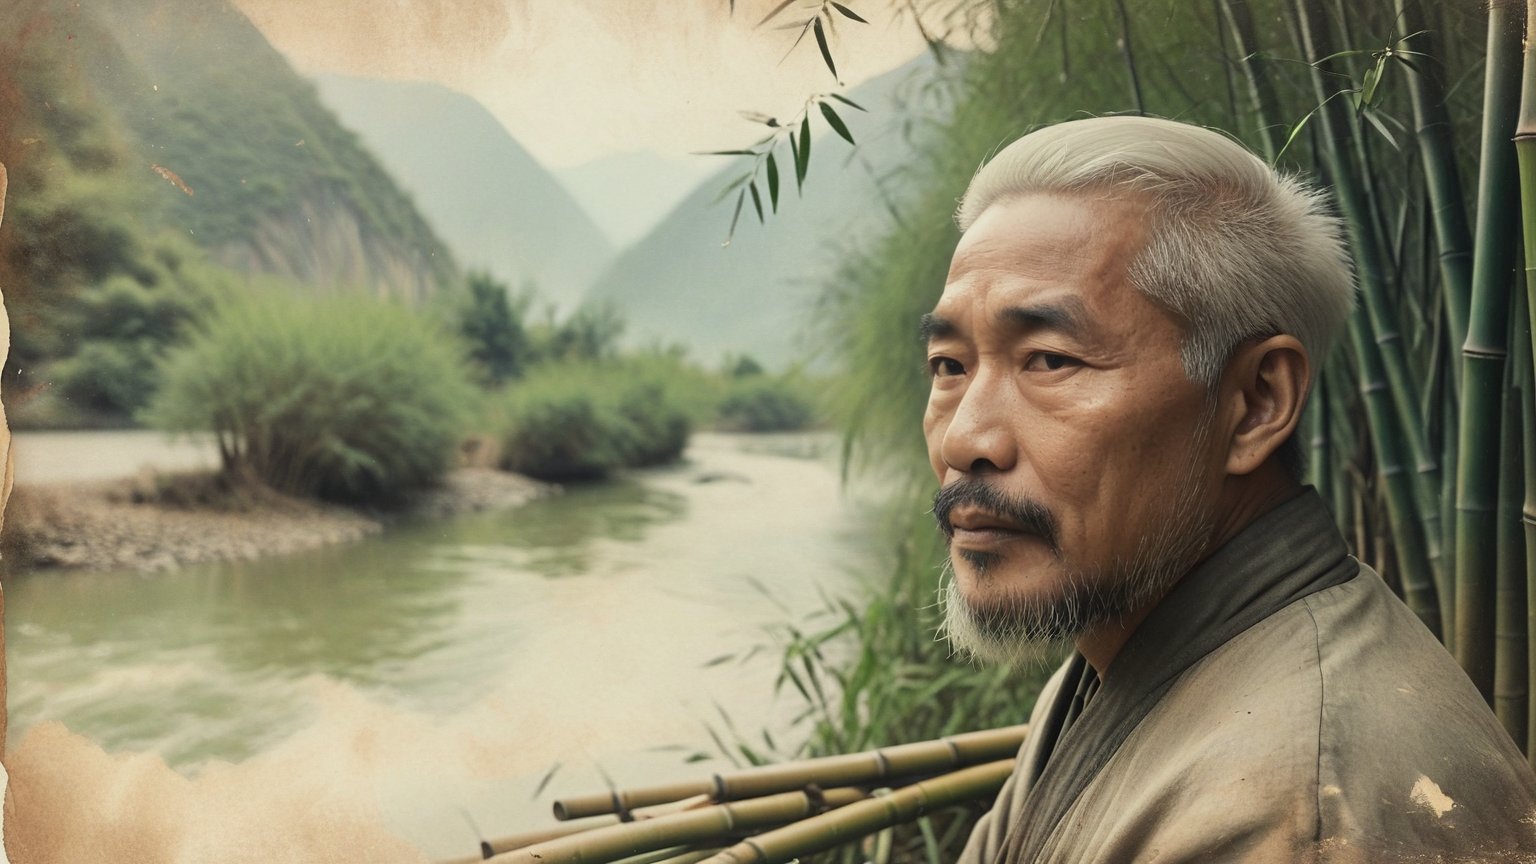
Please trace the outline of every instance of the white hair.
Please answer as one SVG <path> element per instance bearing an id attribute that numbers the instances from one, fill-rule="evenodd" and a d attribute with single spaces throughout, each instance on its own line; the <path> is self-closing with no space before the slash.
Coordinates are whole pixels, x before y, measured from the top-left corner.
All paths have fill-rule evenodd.
<path id="1" fill-rule="evenodd" d="M 1129 280 L 1139 291 L 1183 319 L 1187 331 L 1181 354 L 1186 373 L 1195 381 L 1214 388 L 1234 348 L 1245 339 L 1280 334 L 1296 336 L 1308 352 L 1314 378 L 1353 304 L 1354 284 L 1339 220 L 1327 211 L 1325 196 L 1291 177 L 1281 175 L 1235 141 L 1213 130 L 1164 119 L 1130 115 L 1076 120 L 1042 128 L 1013 142 L 977 171 L 955 215 L 961 231 L 967 230 L 993 203 L 1028 194 L 1132 193 L 1145 205 L 1149 239 L 1129 268 Z"/>

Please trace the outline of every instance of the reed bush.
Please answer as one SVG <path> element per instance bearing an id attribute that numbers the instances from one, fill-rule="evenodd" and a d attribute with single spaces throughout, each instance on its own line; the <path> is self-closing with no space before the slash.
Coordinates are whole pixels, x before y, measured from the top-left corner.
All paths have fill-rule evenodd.
<path id="1" fill-rule="evenodd" d="M 188 341 L 170 353 L 161 367 L 161 387 L 144 418 L 169 432 L 211 430 L 217 436 L 226 472 L 249 474 L 279 491 L 340 501 L 390 503 L 437 480 L 450 466 L 476 395 L 457 341 L 424 318 L 391 303 L 358 295 L 306 298 L 272 288 L 234 294 L 197 325 Z"/>

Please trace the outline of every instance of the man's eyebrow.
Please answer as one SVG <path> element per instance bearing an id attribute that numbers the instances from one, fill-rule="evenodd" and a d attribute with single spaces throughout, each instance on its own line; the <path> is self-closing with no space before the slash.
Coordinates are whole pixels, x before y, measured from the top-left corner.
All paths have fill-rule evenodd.
<path id="1" fill-rule="evenodd" d="M 1005 322 L 1020 330 L 1052 330 L 1076 339 L 1082 339 L 1089 328 L 1083 303 L 1076 298 L 1067 298 L 1056 302 L 1004 308 L 998 315 Z"/>
<path id="2" fill-rule="evenodd" d="M 956 325 L 951 321 L 932 313 L 922 315 L 919 323 L 918 332 L 920 341 L 926 342 L 953 335 L 957 329 Z"/>

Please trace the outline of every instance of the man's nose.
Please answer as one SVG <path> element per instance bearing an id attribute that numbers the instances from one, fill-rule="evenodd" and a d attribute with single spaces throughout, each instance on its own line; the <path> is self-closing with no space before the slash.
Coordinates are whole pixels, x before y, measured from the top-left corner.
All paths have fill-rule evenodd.
<path id="1" fill-rule="evenodd" d="M 1010 470 L 1018 459 L 1014 425 L 1016 411 L 1004 392 L 1004 383 L 999 376 L 982 372 L 971 383 L 962 396 L 941 441 L 941 455 L 948 468 L 970 473 Z"/>

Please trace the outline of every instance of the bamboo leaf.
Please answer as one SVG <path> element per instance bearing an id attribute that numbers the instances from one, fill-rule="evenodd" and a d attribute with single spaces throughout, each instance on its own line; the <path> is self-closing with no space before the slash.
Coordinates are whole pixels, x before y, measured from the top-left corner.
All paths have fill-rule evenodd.
<path id="1" fill-rule="evenodd" d="M 764 212 L 759 191 L 755 181 L 749 184 L 748 188 L 750 192 L 753 205 L 760 224 L 764 223 Z"/>
<path id="2" fill-rule="evenodd" d="M 836 113 L 829 104 L 823 102 L 819 104 L 819 108 L 830 126 L 843 138 L 851 144 L 856 143 L 850 132 L 842 120 Z"/>
<path id="3" fill-rule="evenodd" d="M 781 13 L 795 1 L 793 0 L 785 0 L 775 7 L 757 23 L 756 27 L 760 27 Z"/>
<path id="4" fill-rule="evenodd" d="M 742 149 L 733 149 L 729 150 L 705 151 L 694 151 L 692 155 L 746 156 L 756 155 L 753 151 Z"/>
<path id="5" fill-rule="evenodd" d="M 720 665 L 735 659 L 735 654 L 727 653 L 714 657 L 702 664 L 702 668 L 709 668 Z"/>
<path id="6" fill-rule="evenodd" d="M 1394 149 L 1401 149 L 1396 138 L 1386 126 L 1376 111 L 1368 108 L 1361 113 L 1370 124 L 1375 129 L 1387 140 Z"/>
<path id="7" fill-rule="evenodd" d="M 722 245 L 727 246 L 731 243 L 739 218 L 745 198 L 745 193 L 743 189 L 738 195 L 729 229 L 727 238 Z"/>
<path id="8" fill-rule="evenodd" d="M 535 800 L 545 790 L 549 783 L 562 766 L 562 763 L 556 761 L 543 776 L 537 785 L 530 798 Z"/>
<path id="9" fill-rule="evenodd" d="M 813 19 L 813 30 L 822 56 L 834 78 L 840 81 L 820 18 Z"/>
<path id="10" fill-rule="evenodd" d="M 799 138 L 799 147 L 794 151 L 797 191 L 801 189 L 807 172 L 810 150 L 810 138 L 809 117 L 808 112 L 802 121 Z"/>
<path id="11" fill-rule="evenodd" d="M 1360 95 L 1362 105 L 1371 105 L 1381 78 L 1382 66 L 1379 60 L 1377 64 L 1366 70 L 1363 80 Z"/>
<path id="12" fill-rule="evenodd" d="M 829 95 L 830 97 L 858 110 L 862 112 L 867 112 L 867 109 L 856 103 L 854 101 L 839 94 L 834 93 Z"/>
<path id="13" fill-rule="evenodd" d="M 836 10 L 849 19 L 868 24 L 869 22 L 855 13 L 845 5 L 835 2 L 830 3 Z"/>
<path id="14" fill-rule="evenodd" d="M 779 174 L 774 154 L 770 152 L 767 157 L 766 164 L 767 181 L 771 206 L 774 213 L 776 213 L 779 190 Z"/>
<path id="15" fill-rule="evenodd" d="M 710 201 L 711 206 L 718 203 L 723 200 L 732 192 L 737 190 L 749 180 L 751 175 L 742 175 L 732 181 L 720 190 L 720 192 Z"/>

